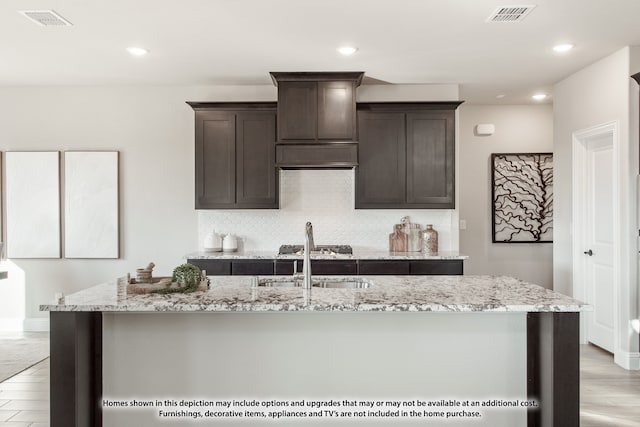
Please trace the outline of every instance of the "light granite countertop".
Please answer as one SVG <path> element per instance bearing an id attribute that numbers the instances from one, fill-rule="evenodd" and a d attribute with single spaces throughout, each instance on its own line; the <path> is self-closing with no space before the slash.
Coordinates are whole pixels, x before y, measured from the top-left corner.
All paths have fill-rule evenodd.
<path id="1" fill-rule="evenodd" d="M 344 260 L 450 260 L 463 260 L 468 258 L 468 256 L 459 254 L 458 252 L 441 252 L 435 256 L 431 256 L 418 252 L 391 252 L 383 250 L 360 250 L 354 249 L 354 254 L 343 254 L 329 255 L 311 254 L 311 259 Z M 303 255 L 286 254 L 288 255 L 280 255 L 275 251 L 250 251 L 228 252 L 214 252 L 200 251 L 185 255 L 185 259 L 209 259 L 222 260 L 245 259 L 276 259 L 280 260 L 295 259 L 302 259 Z"/>
<path id="2" fill-rule="evenodd" d="M 591 309 L 586 304 L 550 290 L 509 277 L 501 276 L 352 276 L 372 281 L 369 289 L 343 289 L 313 288 L 307 291 L 301 288 L 263 287 L 252 286 L 256 276 L 211 276 L 211 288 L 206 291 L 198 291 L 188 294 L 162 294 L 132 295 L 118 298 L 116 282 L 104 283 L 67 296 L 61 304 L 40 305 L 40 311 L 160 312 L 307 312 L 312 311 L 373 312 L 530 312 L 575 312 Z M 277 279 L 285 276 L 265 276 L 264 279 Z M 335 280 L 337 276 L 326 278 Z"/>

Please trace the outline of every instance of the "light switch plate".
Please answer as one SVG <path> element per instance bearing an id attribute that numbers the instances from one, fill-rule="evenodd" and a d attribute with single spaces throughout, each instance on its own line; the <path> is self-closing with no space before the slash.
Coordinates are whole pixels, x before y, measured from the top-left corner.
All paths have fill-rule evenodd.
<path id="1" fill-rule="evenodd" d="M 467 224 L 466 220 L 460 220 L 459 223 L 459 229 L 462 230 L 466 230 L 467 226 Z"/>

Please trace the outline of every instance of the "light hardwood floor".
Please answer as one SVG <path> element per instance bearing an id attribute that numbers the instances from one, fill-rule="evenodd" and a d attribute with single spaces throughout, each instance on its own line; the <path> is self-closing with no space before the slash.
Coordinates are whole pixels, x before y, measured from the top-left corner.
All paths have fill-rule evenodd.
<path id="1" fill-rule="evenodd" d="M 627 371 L 614 364 L 612 355 L 592 345 L 582 345 L 581 350 L 581 427 L 640 427 L 640 371 Z M 49 359 L 47 359 L 0 384 L 0 427 L 42 427 L 49 426 L 48 418 L 49 412 Z"/>
<path id="2" fill-rule="evenodd" d="M 48 358 L 1 383 L 0 384 L 0 427 L 49 427 L 49 360 Z"/>
<path id="3" fill-rule="evenodd" d="M 640 427 L 640 371 L 629 371 L 621 368 L 613 363 L 613 355 L 593 345 L 582 345 L 581 350 L 581 394 L 580 398 L 581 406 L 581 427 Z"/>

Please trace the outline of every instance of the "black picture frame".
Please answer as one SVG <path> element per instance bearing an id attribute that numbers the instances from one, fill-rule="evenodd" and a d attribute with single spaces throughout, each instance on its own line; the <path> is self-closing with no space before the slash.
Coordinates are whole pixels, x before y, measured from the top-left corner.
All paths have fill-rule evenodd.
<path id="1" fill-rule="evenodd" d="M 492 243 L 553 243 L 553 153 L 547 152 L 540 153 L 491 153 L 491 173 Z"/>

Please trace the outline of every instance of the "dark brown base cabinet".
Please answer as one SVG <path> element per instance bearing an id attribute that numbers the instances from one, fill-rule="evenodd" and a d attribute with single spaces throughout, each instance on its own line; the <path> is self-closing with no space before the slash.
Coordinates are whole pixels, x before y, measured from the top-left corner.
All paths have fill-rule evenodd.
<path id="1" fill-rule="evenodd" d="M 311 265 L 312 274 L 319 275 L 358 275 L 358 266 L 356 260 L 312 260 Z M 302 273 L 303 261 L 301 260 L 296 262 L 291 260 L 276 260 L 275 265 L 275 275 L 284 275 L 293 274 L 294 264 L 297 268 L 297 272 Z"/>
<path id="2" fill-rule="evenodd" d="M 355 205 L 356 209 L 399 209 L 406 208 L 455 209 L 455 111 L 462 102 L 432 102 L 430 103 L 359 103 L 357 115 L 359 139 L 359 165 L 356 171 L 356 186 Z"/>
<path id="3" fill-rule="evenodd" d="M 312 260 L 312 273 L 318 275 L 463 275 L 463 260 Z M 302 272 L 303 261 L 301 260 L 261 259 L 241 259 L 227 260 L 205 259 L 188 259 L 188 262 L 195 265 L 209 275 L 289 275 L 294 273 L 294 264 L 297 268 L 295 272 Z"/>
<path id="4" fill-rule="evenodd" d="M 275 167 L 276 116 L 276 103 L 188 103 L 195 109 L 195 152 L 196 156 L 195 169 L 196 176 L 195 187 L 196 191 L 195 204 L 196 209 L 254 209 L 279 208 L 278 187 L 278 171 Z"/>
<path id="5" fill-rule="evenodd" d="M 409 261 L 399 260 L 359 260 L 359 274 L 362 275 L 463 275 L 463 260 L 413 260 Z"/>

